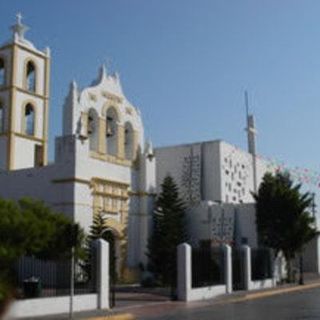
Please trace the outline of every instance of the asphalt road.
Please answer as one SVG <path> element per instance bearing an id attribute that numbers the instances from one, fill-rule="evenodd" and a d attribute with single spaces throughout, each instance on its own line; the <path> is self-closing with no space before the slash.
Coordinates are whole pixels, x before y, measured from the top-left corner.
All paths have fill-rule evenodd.
<path id="1" fill-rule="evenodd" d="M 151 317 L 138 317 L 138 319 L 149 320 L 149 319 L 168 320 L 223 320 L 289 320 L 295 320 L 299 319 L 308 320 L 320 319 L 320 288 L 305 290 L 293 293 L 277 295 L 269 297 L 241 302 L 221 304 L 210 307 L 196 308 L 191 308 L 173 311 L 167 314 L 160 312 L 158 316 L 155 314 Z"/>

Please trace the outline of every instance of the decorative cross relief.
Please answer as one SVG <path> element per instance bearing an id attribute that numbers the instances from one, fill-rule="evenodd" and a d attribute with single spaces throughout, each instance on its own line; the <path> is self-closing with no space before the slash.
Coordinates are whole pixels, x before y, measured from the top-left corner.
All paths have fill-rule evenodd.
<path id="1" fill-rule="evenodd" d="M 234 238 L 234 215 L 226 214 L 223 208 L 221 212 L 221 213 L 215 215 L 212 219 L 212 231 L 211 229 L 212 239 L 217 243 L 232 243 L 232 242 Z"/>
<path id="2" fill-rule="evenodd" d="M 181 186 L 181 191 L 183 199 L 190 205 L 193 205 L 201 201 L 201 156 L 200 149 L 196 150 L 192 147 L 190 150 L 190 155 L 184 157 L 182 169 Z"/>

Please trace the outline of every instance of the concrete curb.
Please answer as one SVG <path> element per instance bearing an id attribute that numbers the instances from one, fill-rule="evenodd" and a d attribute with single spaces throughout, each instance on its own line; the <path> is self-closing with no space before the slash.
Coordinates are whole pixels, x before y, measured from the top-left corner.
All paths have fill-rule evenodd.
<path id="1" fill-rule="evenodd" d="M 124 314 L 108 315 L 101 317 L 92 317 L 86 319 L 88 320 L 132 320 L 136 319 L 132 314 L 128 313 L 122 313 Z"/>
<path id="2" fill-rule="evenodd" d="M 266 291 L 254 293 L 249 293 L 245 295 L 246 296 L 241 299 L 248 300 L 252 300 L 266 297 L 275 295 L 288 293 L 301 291 L 310 289 L 318 287 L 320 287 L 320 282 L 316 282 L 318 283 L 313 283 L 309 284 L 294 286 L 295 287 L 279 288 L 271 289 L 270 291 Z"/>
<path id="3" fill-rule="evenodd" d="M 271 289 L 257 292 L 246 293 L 245 295 L 240 297 L 236 297 L 220 301 L 211 300 L 210 306 L 217 305 L 215 306 L 222 305 L 232 303 L 238 303 L 253 300 L 265 298 L 276 295 L 291 293 L 302 291 L 315 288 L 320 287 L 320 280 L 319 282 L 302 285 L 291 286 L 284 288 L 275 287 Z M 121 313 L 114 315 L 108 315 L 101 317 L 92 317 L 86 319 L 88 320 L 134 320 L 137 318 L 133 314 L 129 313 Z M 208 300 L 204 305 L 200 302 L 194 302 L 193 308 L 200 308 L 208 305 Z M 137 305 L 133 307 L 138 309 L 145 306 L 143 305 Z M 165 302 L 166 304 L 169 302 Z"/>
<path id="4" fill-rule="evenodd" d="M 258 292 L 255 292 L 247 293 L 243 296 L 237 297 L 232 297 L 225 299 L 216 301 L 212 300 L 211 301 L 210 306 L 216 306 L 228 304 L 233 303 L 238 303 L 253 300 L 265 298 L 276 295 L 284 294 L 288 294 L 292 293 L 306 290 L 314 288 L 320 287 L 320 282 L 315 282 L 317 283 L 312 283 L 304 285 L 299 285 L 283 288 L 276 287 L 274 288 Z M 192 302 L 196 304 L 193 306 L 197 308 L 202 307 L 210 305 L 207 303 L 210 300 L 206 300 L 208 301 L 202 305 L 201 301 L 196 302 Z"/>

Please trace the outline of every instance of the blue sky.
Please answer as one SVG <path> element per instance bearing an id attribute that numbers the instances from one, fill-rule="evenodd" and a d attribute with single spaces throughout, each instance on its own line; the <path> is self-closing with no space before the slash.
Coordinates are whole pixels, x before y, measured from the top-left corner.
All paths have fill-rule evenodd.
<path id="1" fill-rule="evenodd" d="M 124 91 L 129 100 L 142 110 L 147 136 L 158 146 L 205 140 L 222 139 L 242 147 L 246 147 L 243 93 L 247 88 L 259 131 L 258 142 L 258 152 L 263 155 L 276 158 L 294 166 L 308 167 L 319 171 L 320 149 L 318 143 L 320 131 L 320 1 L 304 0 L 240 0 L 90 0 L 47 1 L 41 0 L 0 0 L 0 39 L 3 43 L 10 35 L 8 27 L 14 23 L 15 14 L 21 10 L 25 22 L 31 28 L 27 35 L 40 49 L 48 45 L 52 51 L 52 59 L 50 129 L 51 157 L 53 153 L 53 137 L 61 133 L 61 114 L 63 102 L 70 80 L 75 79 L 81 87 L 88 85 L 96 76 L 99 65 L 111 59 L 110 69 L 120 73 Z"/>

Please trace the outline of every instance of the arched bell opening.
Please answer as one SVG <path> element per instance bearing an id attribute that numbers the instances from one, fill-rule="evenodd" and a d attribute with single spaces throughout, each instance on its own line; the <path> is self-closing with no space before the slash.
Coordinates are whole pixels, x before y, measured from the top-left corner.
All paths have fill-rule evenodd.
<path id="1" fill-rule="evenodd" d="M 106 119 L 106 150 L 107 154 L 114 156 L 117 156 L 118 150 L 118 138 L 119 140 L 118 133 L 118 121 L 119 121 L 117 112 L 116 111 L 113 107 L 111 107 L 107 110 Z"/>

